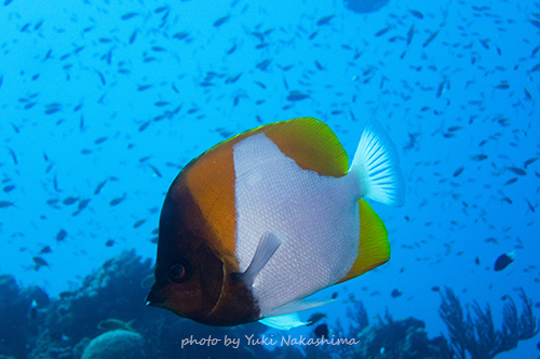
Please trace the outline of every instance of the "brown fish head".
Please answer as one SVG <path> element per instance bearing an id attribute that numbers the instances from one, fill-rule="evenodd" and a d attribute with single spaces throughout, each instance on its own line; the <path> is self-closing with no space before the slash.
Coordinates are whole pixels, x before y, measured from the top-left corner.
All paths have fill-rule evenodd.
<path id="1" fill-rule="evenodd" d="M 224 263 L 209 246 L 207 237 L 212 235 L 205 224 L 204 219 L 200 210 L 187 189 L 178 182 L 178 177 L 171 187 L 164 203 L 161 214 L 157 258 L 155 272 L 155 282 L 147 298 L 147 305 L 165 308 L 180 316 L 203 322 L 216 305 L 220 296 L 224 280 Z"/>

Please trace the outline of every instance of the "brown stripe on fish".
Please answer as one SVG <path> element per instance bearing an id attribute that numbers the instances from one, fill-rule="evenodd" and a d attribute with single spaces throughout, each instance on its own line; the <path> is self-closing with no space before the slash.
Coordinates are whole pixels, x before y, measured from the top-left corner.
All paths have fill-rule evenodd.
<path id="1" fill-rule="evenodd" d="M 185 183 L 205 219 L 205 224 L 211 225 L 215 234 L 215 238 L 208 238 L 210 247 L 228 256 L 234 256 L 235 250 L 236 219 L 235 198 L 235 177 L 232 147 L 234 141 L 229 141 L 202 154 L 197 160 L 192 162 L 183 172 Z"/>

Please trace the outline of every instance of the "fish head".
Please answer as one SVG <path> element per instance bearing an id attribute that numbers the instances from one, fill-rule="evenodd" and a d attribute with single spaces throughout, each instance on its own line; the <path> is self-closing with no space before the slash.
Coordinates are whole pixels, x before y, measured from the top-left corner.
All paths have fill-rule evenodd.
<path id="1" fill-rule="evenodd" d="M 203 322 L 216 305 L 221 294 L 225 276 L 224 262 L 210 245 L 208 238 L 212 233 L 201 223 L 204 219 L 187 191 L 170 190 L 167 196 L 161 212 L 159 231 L 158 250 L 155 271 L 155 281 L 147 298 L 147 305 L 159 307 L 169 310 L 180 316 Z"/>

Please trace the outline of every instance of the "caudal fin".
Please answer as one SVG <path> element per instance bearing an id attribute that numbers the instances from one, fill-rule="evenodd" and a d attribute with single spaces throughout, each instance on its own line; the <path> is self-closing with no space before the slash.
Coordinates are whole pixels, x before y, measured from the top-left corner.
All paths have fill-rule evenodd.
<path id="1" fill-rule="evenodd" d="M 355 177 L 359 181 L 358 185 L 360 189 L 361 196 L 367 198 L 389 205 L 396 206 L 402 206 L 404 201 L 405 186 L 402 174 L 399 165 L 399 159 L 394 145 L 390 139 L 378 124 L 372 121 L 366 127 L 363 132 L 349 172 L 354 173 Z"/>

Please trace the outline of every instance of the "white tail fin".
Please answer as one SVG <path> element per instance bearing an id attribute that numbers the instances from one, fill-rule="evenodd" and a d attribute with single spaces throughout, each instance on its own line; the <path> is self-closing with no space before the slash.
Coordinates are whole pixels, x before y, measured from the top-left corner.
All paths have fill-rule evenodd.
<path id="1" fill-rule="evenodd" d="M 393 143 L 378 124 L 372 121 L 366 127 L 363 132 L 349 172 L 353 173 L 358 180 L 361 196 L 367 198 L 389 205 L 396 206 L 401 206 L 404 201 L 404 181 L 399 166 L 399 159 Z"/>

